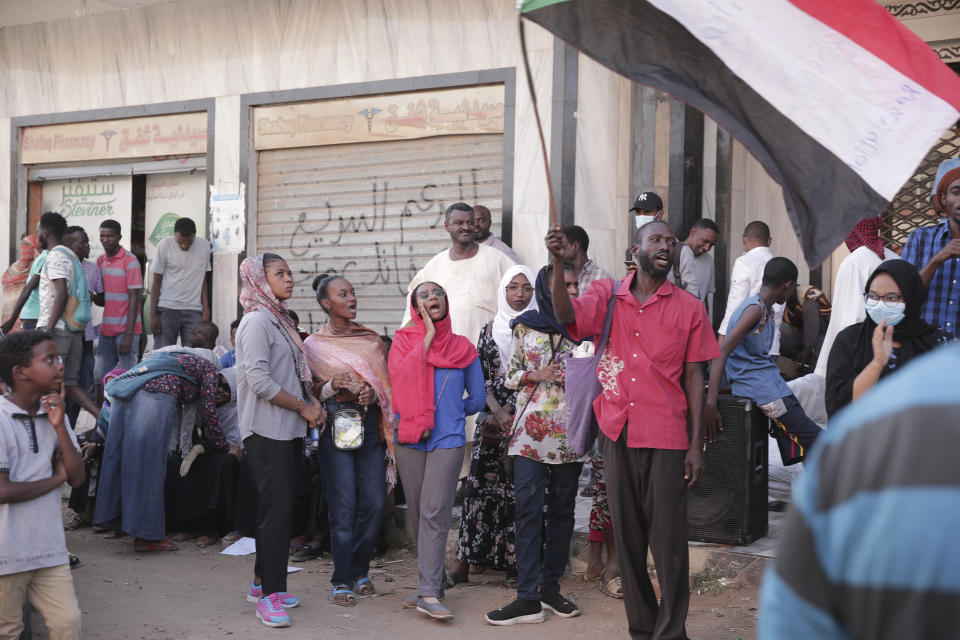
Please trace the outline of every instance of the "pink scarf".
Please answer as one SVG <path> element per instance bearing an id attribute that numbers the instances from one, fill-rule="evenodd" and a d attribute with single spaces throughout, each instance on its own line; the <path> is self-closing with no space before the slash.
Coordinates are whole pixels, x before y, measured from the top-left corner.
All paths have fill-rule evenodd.
<path id="1" fill-rule="evenodd" d="M 302 381 L 309 382 L 312 378 L 310 370 L 306 363 L 306 354 L 303 342 L 296 329 L 293 321 L 288 314 L 285 303 L 276 298 L 266 278 L 263 258 L 263 254 L 245 258 L 239 268 L 241 284 L 240 301 L 245 314 L 257 310 L 263 310 L 273 315 L 281 327 L 285 330 L 296 349 L 296 366 L 298 375 Z"/>

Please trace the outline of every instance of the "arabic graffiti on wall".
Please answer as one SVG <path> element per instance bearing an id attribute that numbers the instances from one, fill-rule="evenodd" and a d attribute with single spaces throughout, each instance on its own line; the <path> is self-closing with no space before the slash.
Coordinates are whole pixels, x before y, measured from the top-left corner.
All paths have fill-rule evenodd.
<path id="1" fill-rule="evenodd" d="M 23 129 L 20 144 L 20 160 L 22 164 L 162 156 L 177 154 L 201 154 L 207 152 L 207 112 L 197 112 L 184 114 L 164 115 L 116 120 L 73 123 L 27 127 Z"/>
<path id="2" fill-rule="evenodd" d="M 504 86 L 499 84 L 329 100 L 255 108 L 254 113 L 254 142 L 256 150 L 420 138 L 442 135 L 502 133 L 504 122 Z"/>
<path id="3" fill-rule="evenodd" d="M 126 237 L 130 237 L 131 209 L 131 176 L 122 176 L 48 181 L 44 182 L 42 195 L 43 203 L 43 211 L 55 211 L 64 216 L 68 224 L 80 226 L 86 230 L 90 241 L 90 259 L 94 260 L 104 252 L 99 241 L 99 226 L 104 220 L 112 219 L 119 222 Z"/>

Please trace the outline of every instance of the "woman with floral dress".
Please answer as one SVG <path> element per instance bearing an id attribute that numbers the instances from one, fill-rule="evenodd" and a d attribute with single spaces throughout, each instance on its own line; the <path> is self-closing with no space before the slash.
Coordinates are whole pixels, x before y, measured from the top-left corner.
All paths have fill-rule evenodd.
<path id="1" fill-rule="evenodd" d="M 508 448 L 514 462 L 516 545 L 516 561 L 518 576 L 517 599 L 509 605 L 486 614 L 487 622 L 494 625 L 541 622 L 546 608 L 561 617 L 573 617 L 581 613 L 576 605 L 560 593 L 559 581 L 567 562 L 574 523 L 574 507 L 583 460 L 569 446 L 566 437 L 568 411 L 565 401 L 564 376 L 567 361 L 576 345 L 565 328 L 555 319 L 550 291 L 551 266 L 540 269 L 535 285 L 538 310 L 525 312 L 514 320 L 511 354 L 507 368 L 506 387 L 518 389 L 516 413 Z M 542 534 L 543 518 L 546 518 L 546 535 Z M 546 545 L 541 555 L 541 543 L 545 538 Z"/>
<path id="2" fill-rule="evenodd" d="M 517 391 L 505 386 L 506 366 L 512 344 L 511 321 L 526 311 L 537 308 L 533 293 L 534 272 L 526 265 L 515 265 L 506 272 L 500 282 L 498 292 L 498 310 L 495 318 L 482 328 L 477 345 L 487 391 L 487 416 L 478 418 L 472 449 L 470 469 L 467 477 L 456 557 L 457 565 L 448 575 L 448 586 L 467 582 L 469 565 L 483 566 L 497 570 L 506 570 L 515 580 L 514 527 L 514 495 L 512 479 L 508 477 L 503 457 L 506 451 L 507 439 L 512 424 Z"/>

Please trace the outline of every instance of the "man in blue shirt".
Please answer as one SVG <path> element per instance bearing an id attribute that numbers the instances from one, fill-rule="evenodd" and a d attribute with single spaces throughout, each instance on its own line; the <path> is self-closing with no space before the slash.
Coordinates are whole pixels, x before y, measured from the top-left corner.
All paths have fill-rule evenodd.
<path id="1" fill-rule="evenodd" d="M 713 440 L 717 429 L 722 427 L 717 406 L 719 389 L 725 371 L 734 395 L 749 398 L 771 419 L 779 430 L 775 430 L 784 463 L 789 464 L 800 461 L 822 430 L 805 414 L 797 399 L 781 376 L 779 369 L 770 354 L 775 331 L 773 304 L 783 304 L 796 286 L 798 271 L 796 265 L 786 258 L 774 257 L 765 264 L 760 290 L 742 302 L 730 317 L 727 333 L 719 345 L 721 356 L 713 361 L 705 410 L 705 422 L 708 439 Z"/>
<path id="2" fill-rule="evenodd" d="M 924 283 L 928 288 L 928 296 L 922 310 L 924 320 L 929 324 L 954 335 L 960 332 L 960 261 L 960 158 L 953 158 L 943 162 L 938 169 L 933 185 L 932 202 L 935 209 L 943 217 L 939 223 L 933 226 L 915 229 L 910 235 L 902 253 L 902 258 L 917 267 Z"/>

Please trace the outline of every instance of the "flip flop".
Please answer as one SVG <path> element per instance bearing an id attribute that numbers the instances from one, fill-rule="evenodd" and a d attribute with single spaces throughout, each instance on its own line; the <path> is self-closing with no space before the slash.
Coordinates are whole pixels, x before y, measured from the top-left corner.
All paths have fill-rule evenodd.
<path id="1" fill-rule="evenodd" d="M 153 541 L 144 545 L 134 545 L 134 552 L 147 552 L 170 551 L 174 551 L 178 550 L 178 546 L 169 540 L 162 540 L 158 541 Z"/>
<path id="2" fill-rule="evenodd" d="M 363 577 L 355 581 L 354 590 L 357 595 L 363 597 L 375 595 L 377 592 L 375 586 L 372 582 L 369 577 Z"/>
<path id="3" fill-rule="evenodd" d="M 356 596 L 352 590 L 346 585 L 340 585 L 333 588 L 331 595 L 331 599 L 332 603 L 341 606 L 355 606 L 356 602 Z M 338 601 L 338 596 L 346 596 L 339 600 Z"/>
<path id="4" fill-rule="evenodd" d="M 605 583 L 601 581 L 599 588 L 602 593 L 612 598 L 623 599 L 622 580 L 619 576 Z"/>

